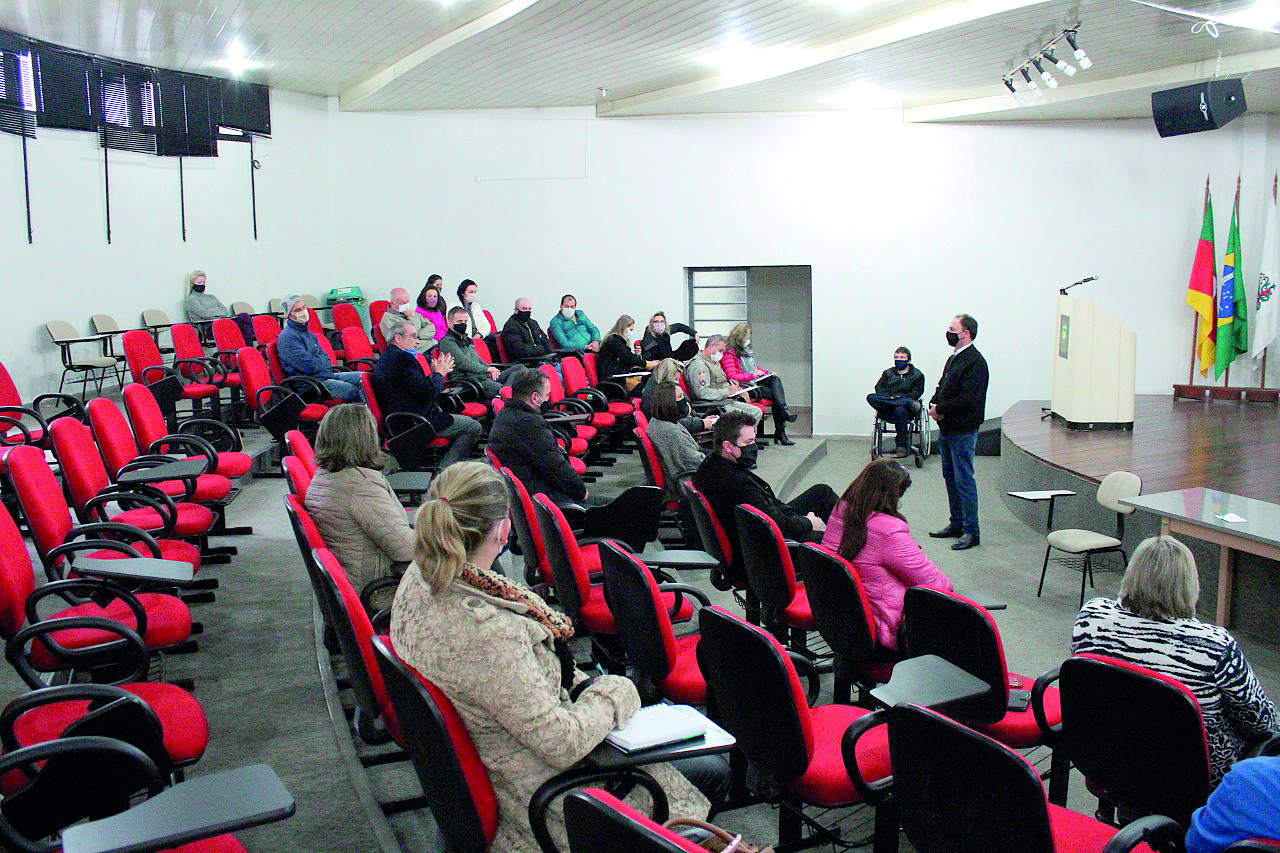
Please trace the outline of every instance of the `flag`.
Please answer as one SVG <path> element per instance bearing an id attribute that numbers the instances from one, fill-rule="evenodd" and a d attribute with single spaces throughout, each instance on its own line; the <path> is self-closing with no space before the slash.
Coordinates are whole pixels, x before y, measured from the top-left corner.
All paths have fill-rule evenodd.
<path id="1" fill-rule="evenodd" d="M 1261 264 L 1257 287 L 1255 314 L 1255 335 L 1251 353 L 1254 359 L 1260 359 L 1268 346 L 1275 340 L 1280 329 L 1280 306 L 1277 307 L 1276 284 L 1280 279 L 1280 248 L 1278 244 L 1276 198 L 1276 182 L 1273 180 L 1273 199 L 1267 210 Z"/>
<path id="2" fill-rule="evenodd" d="M 1242 285 L 1237 286 L 1237 274 L 1242 267 L 1238 223 L 1240 184 L 1238 180 L 1227 246 L 1224 256 L 1218 303 L 1215 379 L 1223 374 L 1238 355 L 1248 352 L 1247 296 Z"/>
<path id="3" fill-rule="evenodd" d="M 1206 377 L 1210 365 L 1214 363 L 1216 348 L 1215 257 L 1213 212 L 1208 178 L 1206 178 L 1204 209 L 1203 219 L 1186 298 L 1187 303 L 1199 316 L 1197 331 L 1196 351 L 1199 357 L 1201 375 Z"/>

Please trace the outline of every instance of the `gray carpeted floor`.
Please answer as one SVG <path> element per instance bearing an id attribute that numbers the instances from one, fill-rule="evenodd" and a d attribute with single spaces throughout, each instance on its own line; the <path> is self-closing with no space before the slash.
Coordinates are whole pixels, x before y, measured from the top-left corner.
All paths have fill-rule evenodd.
<path id="1" fill-rule="evenodd" d="M 282 480 L 251 480 L 232 510 L 232 522 L 254 524 L 254 536 L 223 540 L 241 549 L 233 564 L 205 570 L 223 582 L 216 603 L 193 606 L 194 616 L 206 626 L 199 654 L 169 657 L 167 674 L 196 678 L 196 693 L 209 715 L 212 735 L 209 751 L 192 775 L 260 761 L 273 765 L 297 800 L 298 814 L 290 820 L 240 833 L 243 841 L 254 851 L 369 851 L 379 849 L 374 824 L 384 818 L 365 812 L 341 756 L 319 679 L 310 588 L 280 501 L 286 489 Z M 1064 570 L 1050 574 L 1043 598 L 1034 596 L 1044 537 L 1012 516 L 995 494 L 1000 458 L 978 457 L 976 466 L 982 515 L 983 545 L 967 552 L 950 552 L 949 542 L 930 539 L 924 533 L 946 524 L 947 509 L 937 457 L 912 472 L 914 484 L 903 505 L 918 541 L 964 592 L 984 599 L 1008 602 L 1008 610 L 996 612 L 1011 669 L 1033 677 L 1065 657 L 1078 593 L 1078 576 Z M 866 440 L 829 440 L 824 457 L 790 489 L 792 495 L 819 480 L 841 491 L 868 460 Z M 355 784 L 366 784 L 378 800 L 418 794 L 417 781 L 407 764 L 369 769 Z M 723 814 L 717 821 L 761 844 L 776 840 L 776 812 L 765 805 Z M 405 850 L 434 850 L 434 828 L 426 810 L 391 817 L 389 827 Z M 1246 653 L 1272 696 L 1280 695 L 1280 648 L 1242 635 Z M 801 439 L 796 448 L 772 448 L 761 456 L 761 475 L 778 484 L 817 442 Z M 628 454 L 592 489 L 608 495 L 641 478 L 637 457 Z M 820 816 L 825 821 L 838 821 L 848 837 L 864 837 L 871 832 L 865 808 Z M 1072 781 L 1071 805 L 1088 813 L 1093 805 L 1078 778 Z M 711 590 L 704 572 L 682 578 L 710 592 L 714 602 L 729 604 L 729 596 Z M 23 691 L 16 677 L 6 671 L 0 683 L 9 697 Z M 1099 575 L 1099 594 L 1112 594 L 1118 585 L 1118 575 Z M 831 698 L 828 683 L 822 700 Z"/>

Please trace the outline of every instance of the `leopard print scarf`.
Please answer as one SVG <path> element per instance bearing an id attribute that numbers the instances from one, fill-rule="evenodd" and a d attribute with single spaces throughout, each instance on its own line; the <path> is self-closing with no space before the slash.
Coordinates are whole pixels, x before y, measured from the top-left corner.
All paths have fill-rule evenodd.
<path id="1" fill-rule="evenodd" d="M 539 597 L 527 589 L 491 569 L 483 569 L 468 562 L 464 565 L 459 577 L 462 581 L 491 596 L 526 606 L 525 615 L 547 628 L 556 640 L 567 640 L 573 636 L 574 630 L 571 620 L 563 613 L 553 610 Z"/>

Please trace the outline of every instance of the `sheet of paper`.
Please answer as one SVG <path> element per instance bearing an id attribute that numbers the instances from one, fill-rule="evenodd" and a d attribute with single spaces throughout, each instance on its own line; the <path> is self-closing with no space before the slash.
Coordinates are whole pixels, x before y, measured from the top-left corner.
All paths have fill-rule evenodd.
<path id="1" fill-rule="evenodd" d="M 1248 520 L 1236 514 L 1228 512 L 1228 513 L 1216 515 L 1215 517 L 1229 523 L 1240 523 Z"/>
<path id="2" fill-rule="evenodd" d="M 1007 493 L 1011 496 L 1030 501 L 1034 501 L 1047 500 L 1052 497 L 1059 496 L 1068 496 L 1076 494 L 1074 491 L 1066 490 L 1039 490 L 1037 491 L 1011 491 Z"/>

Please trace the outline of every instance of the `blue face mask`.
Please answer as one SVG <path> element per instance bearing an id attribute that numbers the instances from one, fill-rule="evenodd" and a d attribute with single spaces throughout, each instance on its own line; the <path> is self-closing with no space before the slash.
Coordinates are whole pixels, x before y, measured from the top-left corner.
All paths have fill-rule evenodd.
<path id="1" fill-rule="evenodd" d="M 899 370 L 903 370 L 909 366 L 909 360 L 905 359 L 895 359 L 894 364 L 895 368 Z"/>

